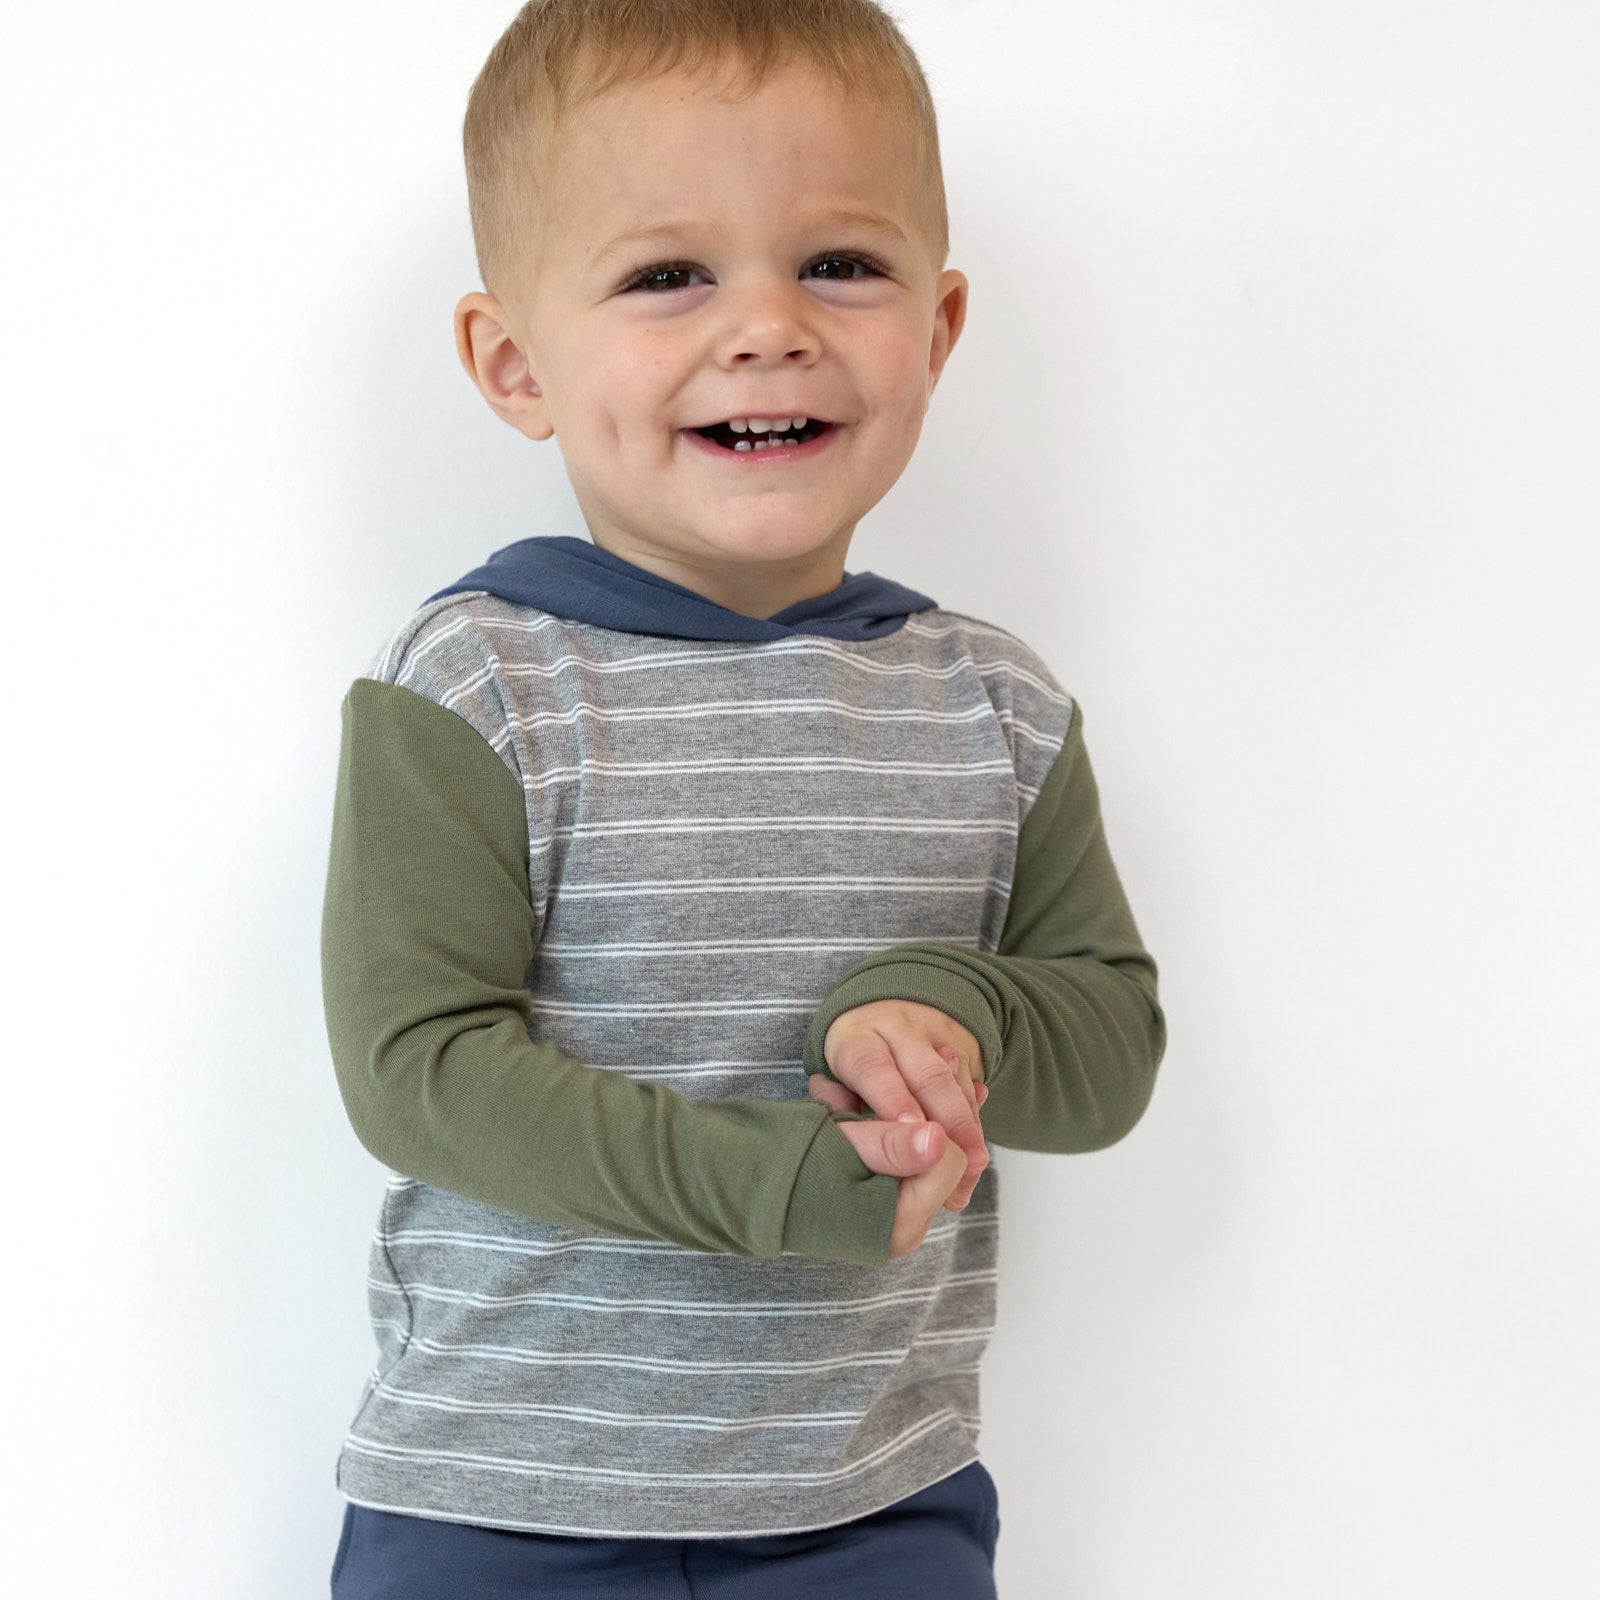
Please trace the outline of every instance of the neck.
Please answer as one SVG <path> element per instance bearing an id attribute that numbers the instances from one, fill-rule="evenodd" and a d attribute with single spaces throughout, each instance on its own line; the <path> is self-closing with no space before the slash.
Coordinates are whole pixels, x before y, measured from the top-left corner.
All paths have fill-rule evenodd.
<path id="1" fill-rule="evenodd" d="M 763 620 L 801 601 L 825 595 L 842 584 L 844 569 L 844 550 L 819 550 L 786 566 L 772 563 L 748 566 L 699 562 L 690 557 L 649 548 L 637 549 L 613 537 L 590 534 L 596 546 L 651 573 L 667 579 L 741 615 Z"/>

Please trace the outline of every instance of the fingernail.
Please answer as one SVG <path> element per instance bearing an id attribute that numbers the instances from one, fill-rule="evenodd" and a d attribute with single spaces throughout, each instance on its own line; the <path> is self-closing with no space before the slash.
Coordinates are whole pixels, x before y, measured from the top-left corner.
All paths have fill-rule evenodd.
<path id="1" fill-rule="evenodd" d="M 932 1125 L 930 1124 L 920 1129 L 913 1137 L 913 1144 L 918 1154 L 925 1155 L 929 1152 L 932 1139 Z"/>
<path id="2" fill-rule="evenodd" d="M 899 1115 L 896 1121 L 903 1122 L 920 1122 L 925 1119 L 916 1114 L 908 1112 Z"/>

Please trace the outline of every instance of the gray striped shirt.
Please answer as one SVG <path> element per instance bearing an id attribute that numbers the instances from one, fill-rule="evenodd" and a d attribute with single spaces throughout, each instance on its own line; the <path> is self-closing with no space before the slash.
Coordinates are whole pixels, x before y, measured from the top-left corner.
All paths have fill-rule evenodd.
<path id="1" fill-rule="evenodd" d="M 941 608 L 912 613 L 895 633 L 865 641 L 802 635 L 751 644 L 625 634 L 476 593 L 427 603 L 384 646 L 367 675 L 418 693 L 462 716 L 498 754 L 525 793 L 537 952 L 527 976 L 535 1030 L 582 1062 L 664 1084 L 688 1098 L 805 1098 L 802 1044 L 809 1018 L 843 973 L 869 953 L 916 939 L 993 952 L 1005 921 L 1020 827 L 1068 732 L 1073 705 L 1036 654 L 1008 631 Z M 379 1356 L 339 1456 L 338 1487 L 358 1503 L 411 1514 L 558 1534 L 687 1538 L 792 1532 L 857 1518 L 925 1488 L 977 1458 L 980 1359 L 994 1322 L 1000 1176 L 991 1164 L 963 1213 L 939 1212 L 916 1252 L 877 1266 L 786 1255 L 762 1260 L 547 1224 L 391 1173 L 370 1255 L 369 1300 Z"/>

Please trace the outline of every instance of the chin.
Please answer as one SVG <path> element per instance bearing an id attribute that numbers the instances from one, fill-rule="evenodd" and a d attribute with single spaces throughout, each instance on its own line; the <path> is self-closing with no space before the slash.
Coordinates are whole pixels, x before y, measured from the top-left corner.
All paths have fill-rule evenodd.
<path id="1" fill-rule="evenodd" d="M 849 540 L 840 541 L 832 531 L 825 533 L 804 532 L 792 533 L 762 525 L 758 517 L 753 519 L 754 525 L 717 542 L 718 548 L 730 559 L 754 562 L 765 561 L 796 561 L 838 550 Z"/>

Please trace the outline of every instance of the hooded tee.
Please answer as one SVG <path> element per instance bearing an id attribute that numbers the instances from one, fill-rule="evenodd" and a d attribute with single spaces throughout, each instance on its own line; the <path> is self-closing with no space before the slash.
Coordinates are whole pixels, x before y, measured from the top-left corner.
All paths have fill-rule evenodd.
<path id="1" fill-rule="evenodd" d="M 335 1481 L 350 1500 L 385 1511 L 549 1534 L 683 1539 L 787 1533 L 848 1522 L 917 1492 L 977 1460 L 980 1360 L 994 1323 L 1001 1173 L 991 1161 L 964 1212 L 937 1212 L 919 1249 L 888 1259 L 899 1180 L 867 1169 L 838 1125 L 854 1118 L 808 1095 L 831 1021 L 872 1000 L 914 1000 L 953 1016 L 979 1040 L 989 1144 L 1068 1154 L 1105 1148 L 1130 1130 L 1148 1103 L 1166 1038 L 1156 976 L 1111 863 L 1076 704 L 1017 636 L 866 571 L 764 618 L 747 617 L 575 537 L 519 540 L 420 604 L 346 694 L 322 937 L 324 997 L 334 1070 L 356 1137 L 389 1170 L 366 1282 L 377 1356 L 339 1456 Z"/>

